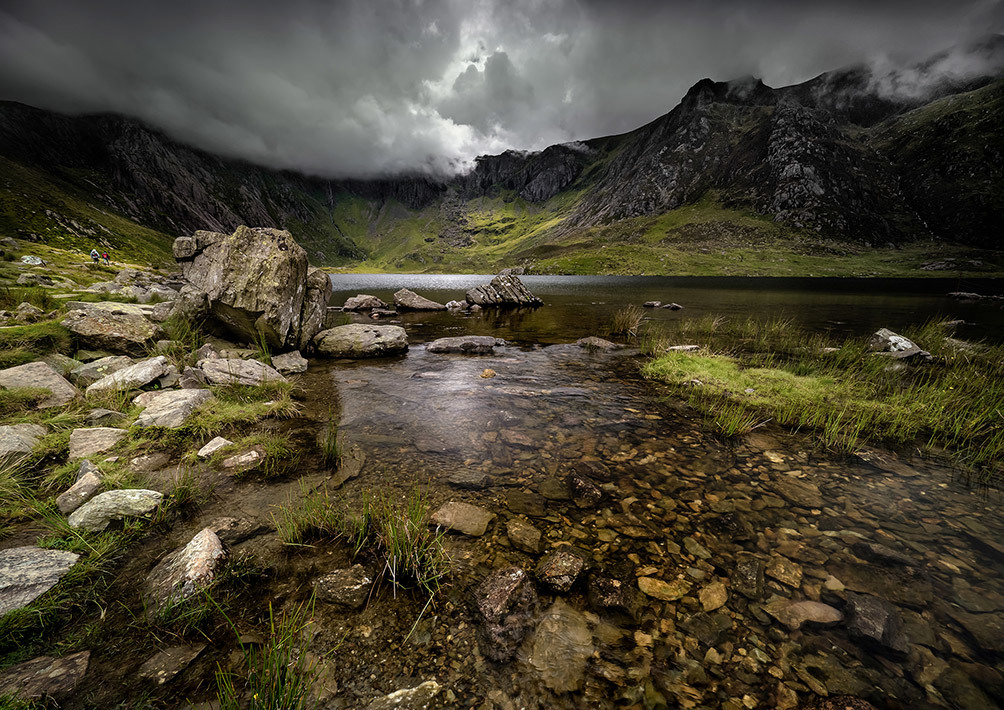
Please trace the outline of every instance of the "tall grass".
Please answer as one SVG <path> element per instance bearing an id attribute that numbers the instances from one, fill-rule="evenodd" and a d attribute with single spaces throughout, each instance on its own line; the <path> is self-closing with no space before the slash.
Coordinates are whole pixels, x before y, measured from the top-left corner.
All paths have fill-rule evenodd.
<path id="1" fill-rule="evenodd" d="M 629 305 L 617 311 L 612 320 L 610 327 L 610 334 L 615 335 L 624 335 L 632 337 L 637 336 L 645 317 L 644 311 L 641 307 L 634 305 Z"/>
<path id="2" fill-rule="evenodd" d="M 0 310 L 15 310 L 21 303 L 26 302 L 45 311 L 50 311 L 58 305 L 58 301 L 53 298 L 50 290 L 40 287 L 20 287 L 0 286 Z"/>
<path id="3" fill-rule="evenodd" d="M 166 355 L 180 370 L 187 366 L 194 365 L 194 354 L 203 341 L 203 335 L 201 331 L 201 323 L 181 313 L 175 312 L 168 317 L 161 325 L 170 343 L 165 350 L 161 350 L 160 354 Z"/>

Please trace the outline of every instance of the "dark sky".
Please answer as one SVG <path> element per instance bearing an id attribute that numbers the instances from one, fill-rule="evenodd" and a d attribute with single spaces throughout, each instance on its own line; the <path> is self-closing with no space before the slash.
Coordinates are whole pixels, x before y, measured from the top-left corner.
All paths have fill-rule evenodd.
<path id="1" fill-rule="evenodd" d="M 911 0 L 907 2 L 812 0 L 693 0 L 680 2 L 572 0 L 181 0 L 150 2 L 140 0 L 0 0 L 0 98 L 68 112 L 111 111 L 138 117 L 182 141 L 216 152 L 272 166 L 338 177 L 363 177 L 407 171 L 447 172 L 463 169 L 475 155 L 513 148 L 528 150 L 630 130 L 670 110 L 694 82 L 707 76 L 721 81 L 753 73 L 773 87 L 794 83 L 847 64 L 869 63 L 880 78 L 889 69 L 1004 28 L 1004 0 Z M 952 71 L 966 72 L 966 61 L 950 63 Z"/>

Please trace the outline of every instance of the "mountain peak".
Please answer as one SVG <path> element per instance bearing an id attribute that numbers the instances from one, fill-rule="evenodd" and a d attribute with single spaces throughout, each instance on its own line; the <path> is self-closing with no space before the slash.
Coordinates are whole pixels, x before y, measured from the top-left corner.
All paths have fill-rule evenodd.
<path id="1" fill-rule="evenodd" d="M 753 105 L 768 105 L 776 102 L 773 89 L 764 84 L 760 78 L 750 75 L 723 82 L 717 82 L 709 78 L 702 79 L 693 85 L 688 91 L 681 102 L 682 105 L 692 108 L 712 103 L 729 103 Z"/>

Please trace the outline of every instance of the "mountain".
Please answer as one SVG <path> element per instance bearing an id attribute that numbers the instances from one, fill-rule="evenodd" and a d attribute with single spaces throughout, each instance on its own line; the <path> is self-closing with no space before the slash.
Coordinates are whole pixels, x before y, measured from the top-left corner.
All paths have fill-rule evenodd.
<path id="1" fill-rule="evenodd" d="M 796 273 L 839 262 L 832 274 L 870 268 L 869 255 L 883 251 L 914 255 L 917 269 L 930 257 L 977 255 L 970 270 L 1002 270 L 998 224 L 1004 214 L 1004 129 L 1004 38 L 997 36 L 960 52 L 943 53 L 909 69 L 844 68 L 793 86 L 773 89 L 752 76 L 728 82 L 700 80 L 671 112 L 629 133 L 551 147 L 533 154 L 514 151 L 478 158 L 472 172 L 442 182 L 418 176 L 371 181 L 331 181 L 251 165 L 189 148 L 134 120 L 112 115 L 65 116 L 14 103 L 0 103 L 0 233 L 89 251 L 92 244 L 150 261 L 166 261 L 172 237 L 199 229 L 231 230 L 240 223 L 288 228 L 318 262 L 394 270 L 482 271 L 518 262 L 543 271 L 663 273 Z"/>

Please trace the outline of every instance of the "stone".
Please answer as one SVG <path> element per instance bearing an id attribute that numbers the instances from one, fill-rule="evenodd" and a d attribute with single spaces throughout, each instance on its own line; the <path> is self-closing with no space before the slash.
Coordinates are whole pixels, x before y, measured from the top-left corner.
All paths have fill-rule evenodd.
<path id="1" fill-rule="evenodd" d="M 538 484 L 537 489 L 541 495 L 549 500 L 563 501 L 571 499 L 571 492 L 569 488 L 568 481 L 553 477 L 549 477 L 544 479 Z"/>
<path id="2" fill-rule="evenodd" d="M 270 382 L 285 382 L 286 378 L 273 368 L 259 361 L 231 358 L 216 358 L 197 362 L 198 366 L 205 376 L 208 382 L 212 384 L 225 384 L 258 385 Z"/>
<path id="3" fill-rule="evenodd" d="M 259 446 L 256 446 L 247 451 L 238 453 L 223 460 L 222 465 L 224 469 L 229 469 L 228 474 L 233 475 L 246 473 L 255 469 L 265 460 L 265 450 Z"/>
<path id="4" fill-rule="evenodd" d="M 231 546 L 235 545 L 269 531 L 268 527 L 254 520 L 246 518 L 237 518 L 225 516 L 213 520 L 208 526 L 225 545 Z"/>
<path id="5" fill-rule="evenodd" d="M 306 373 L 308 366 L 308 361 L 301 355 L 299 351 L 293 351 L 272 357 L 272 365 L 281 375 L 299 374 Z"/>
<path id="6" fill-rule="evenodd" d="M 566 548 L 561 548 L 548 553 L 539 562 L 535 570 L 535 576 L 543 584 L 555 592 L 562 593 L 568 592 L 575 583 L 585 566 L 585 561 L 582 556 Z"/>
<path id="7" fill-rule="evenodd" d="M 594 651 L 591 632 L 584 616 L 561 599 L 557 599 L 544 613 L 535 631 L 528 662 L 537 672 L 545 686 L 557 693 L 576 692 L 582 687 L 588 662 Z"/>
<path id="8" fill-rule="evenodd" d="M 662 306 L 662 302 L 657 300 L 647 301 L 642 304 L 644 308 L 657 308 Z"/>
<path id="9" fill-rule="evenodd" d="M 624 347 L 605 339 L 594 336 L 587 336 L 576 341 L 575 345 L 586 349 L 610 351 Z"/>
<path id="10" fill-rule="evenodd" d="M 161 355 L 143 360 L 117 370 L 88 386 L 85 391 L 86 395 L 106 391 L 139 389 L 153 384 L 161 378 L 169 376 L 172 371 L 177 372 L 175 367 L 166 356 Z"/>
<path id="11" fill-rule="evenodd" d="M 325 327 L 327 305 L 331 299 L 333 287 L 329 275 L 319 268 L 309 267 L 307 272 L 306 287 L 301 313 L 299 334 L 297 340 L 297 349 L 306 352 L 311 350 L 313 337 Z"/>
<path id="12" fill-rule="evenodd" d="M 517 276 L 513 274 L 499 274 L 491 282 L 468 290 L 465 297 L 467 302 L 480 307 L 498 307 L 537 306 L 542 305 L 542 301 L 531 293 Z"/>
<path id="13" fill-rule="evenodd" d="M 483 336 L 469 335 L 452 337 L 440 338 L 431 342 L 426 345 L 426 351 L 434 353 L 490 354 L 494 353 L 494 348 L 498 343 L 497 339 L 491 336 Z"/>
<path id="14" fill-rule="evenodd" d="M 208 381 L 204 372 L 200 369 L 196 367 L 185 367 L 179 377 L 178 386 L 183 389 L 202 389 L 206 388 Z"/>
<path id="15" fill-rule="evenodd" d="M 90 651 L 82 651 L 58 658 L 46 656 L 38 657 L 9 667 L 0 672 L 0 696 L 13 696 L 24 701 L 37 700 L 48 697 L 57 702 L 72 698 L 74 689 L 86 673 L 89 665 Z"/>
<path id="16" fill-rule="evenodd" d="M 374 296 L 366 294 L 358 294 L 357 296 L 348 298 L 342 307 L 343 311 L 371 310 L 376 308 L 381 309 L 386 308 L 387 304 L 380 299 Z"/>
<path id="17" fill-rule="evenodd" d="M 134 360 L 127 356 L 110 356 L 82 364 L 69 372 L 69 379 L 78 386 L 86 387 L 109 375 L 133 364 Z"/>
<path id="18" fill-rule="evenodd" d="M 997 654 L 1004 654 L 1004 614 L 996 613 L 973 614 L 951 608 L 949 614 L 976 642 L 977 646 L 985 652 Z"/>
<path id="19" fill-rule="evenodd" d="M 595 485 L 592 481 L 577 472 L 573 472 L 568 476 L 567 481 L 569 489 L 572 499 L 576 506 L 583 509 L 596 507 L 603 498 L 603 494 L 599 487 Z"/>
<path id="20" fill-rule="evenodd" d="M 862 699 L 844 695 L 840 696 L 832 696 L 824 698 L 817 697 L 810 701 L 807 705 L 803 706 L 804 710 L 877 710 L 874 705 Z"/>
<path id="21" fill-rule="evenodd" d="M 175 646 L 160 651 L 142 664 L 139 669 L 138 674 L 141 679 L 155 682 L 159 685 L 169 682 L 190 665 L 202 652 L 206 647 L 206 643 L 198 643 Z"/>
<path id="22" fill-rule="evenodd" d="M 144 409 L 134 422 L 134 426 L 145 427 L 155 427 L 176 428 L 182 426 L 199 408 L 215 398 L 209 390 L 197 389 L 183 389 L 159 392 L 147 402 Z"/>
<path id="23" fill-rule="evenodd" d="M 490 521 L 495 517 L 494 513 L 467 503 L 456 501 L 449 501 L 432 514 L 430 519 L 431 523 L 449 530 L 457 531 L 469 536 L 478 537 L 484 534 Z"/>
<path id="24" fill-rule="evenodd" d="M 642 596 L 634 585 L 619 579 L 602 575 L 591 574 L 588 584 L 588 599 L 591 606 L 598 611 L 622 613 L 632 618 L 637 617 L 642 605 Z"/>
<path id="25" fill-rule="evenodd" d="M 824 506 L 823 498 L 817 486 L 811 482 L 794 478 L 783 474 L 773 482 L 774 487 L 779 495 L 793 505 L 804 508 L 820 508 Z"/>
<path id="26" fill-rule="evenodd" d="M 801 566 L 784 557 L 779 556 L 773 558 L 765 571 L 766 575 L 775 579 L 790 587 L 798 588 L 801 583 L 803 572 Z"/>
<path id="27" fill-rule="evenodd" d="M 684 547 L 688 553 L 698 558 L 706 560 L 711 558 L 711 552 L 691 536 L 688 536 L 683 538 Z"/>
<path id="28" fill-rule="evenodd" d="M 408 349 L 407 332 L 399 326 L 387 326 L 363 324 L 349 324 L 322 331 L 314 337 L 314 346 L 318 355 L 333 358 L 356 358 L 375 357 L 400 354 Z"/>
<path id="29" fill-rule="evenodd" d="M 668 582 L 652 577 L 647 577 L 643 576 L 638 578 L 637 582 L 639 590 L 647 596 L 666 601 L 675 601 L 680 599 L 688 593 L 691 588 L 691 583 L 685 580 L 675 580 L 672 582 Z"/>
<path id="30" fill-rule="evenodd" d="M 79 344 L 88 348 L 135 356 L 142 356 L 153 346 L 156 341 L 164 337 L 163 330 L 144 315 L 132 313 L 105 311 L 98 309 L 71 310 L 61 324 L 75 334 Z"/>
<path id="31" fill-rule="evenodd" d="M 525 515 L 531 517 L 542 517 L 547 514 L 544 499 L 539 495 L 533 492 L 515 489 L 506 492 L 506 506 L 514 513 Z"/>
<path id="32" fill-rule="evenodd" d="M 676 311 L 684 309 L 683 305 L 673 302 L 661 305 L 661 308 Z"/>
<path id="33" fill-rule="evenodd" d="M 366 710 L 426 710 L 441 690 L 440 684 L 434 680 L 428 680 L 415 687 L 400 689 L 389 694 L 374 699 L 366 706 Z"/>
<path id="34" fill-rule="evenodd" d="M 869 341 L 868 346 L 869 350 L 874 351 L 882 351 L 887 352 L 904 351 L 914 349 L 919 349 L 917 345 L 907 338 L 901 336 L 886 328 L 881 328 L 872 335 Z"/>
<path id="35" fill-rule="evenodd" d="M 319 306 L 322 317 L 326 303 L 318 304 L 325 292 L 316 275 L 312 276 L 305 251 L 295 241 L 289 231 L 267 228 L 252 228 L 241 225 L 231 235 L 198 230 L 193 236 L 195 248 L 187 241 L 180 247 L 178 261 L 185 279 L 192 287 L 206 294 L 211 324 L 228 331 L 244 342 L 255 342 L 260 336 L 275 350 L 297 349 L 315 335 L 309 328 L 322 325 L 316 317 L 310 318 L 311 324 L 304 328 L 304 315 Z"/>
<path id="36" fill-rule="evenodd" d="M 93 471 L 87 471 L 68 489 L 56 498 L 56 504 L 61 513 L 68 515 L 92 498 L 100 491 L 102 484 L 101 477 Z"/>
<path id="37" fill-rule="evenodd" d="M 47 431 L 44 426 L 33 424 L 0 425 L 0 463 L 4 462 L 19 455 L 26 455 L 31 453 L 41 437 L 45 435 Z"/>
<path id="38" fill-rule="evenodd" d="M 210 528 L 203 528 L 183 547 L 168 554 L 157 563 L 145 579 L 145 596 L 147 600 L 149 613 L 153 616 L 159 611 L 184 601 L 211 585 L 216 576 L 217 571 L 227 556 L 219 537 Z"/>
<path id="39" fill-rule="evenodd" d="M 21 302 L 14 311 L 14 319 L 23 323 L 33 323 L 40 320 L 45 317 L 45 312 L 41 309 L 27 302 Z"/>
<path id="40" fill-rule="evenodd" d="M 108 450 L 114 447 L 128 432 L 124 429 L 108 427 L 95 427 L 93 428 L 83 428 L 75 429 L 71 432 L 69 442 L 69 459 L 71 460 L 88 457 Z"/>
<path id="41" fill-rule="evenodd" d="M 699 600 L 705 612 L 709 612 L 714 611 L 722 607 L 728 601 L 728 593 L 724 585 L 720 582 L 714 582 L 699 591 Z"/>
<path id="42" fill-rule="evenodd" d="M 0 371 L 0 389 L 41 388 L 49 390 L 49 395 L 42 400 L 37 406 L 41 408 L 46 408 L 62 406 L 74 399 L 80 392 L 50 365 L 44 362 L 37 361 L 1 370 Z"/>
<path id="43" fill-rule="evenodd" d="M 763 607 L 765 611 L 776 619 L 790 630 L 799 629 L 803 623 L 809 622 L 825 626 L 833 625 L 843 620 L 843 614 L 838 610 L 826 604 L 814 601 L 800 601 L 778 600 Z"/>
<path id="44" fill-rule="evenodd" d="M 846 611 L 846 627 L 850 636 L 855 639 L 870 642 L 904 654 L 909 650 L 909 643 L 902 631 L 902 619 L 896 607 L 888 602 L 873 596 L 860 594 L 848 594 Z"/>
<path id="45" fill-rule="evenodd" d="M 163 495 L 157 491 L 141 489 L 123 489 L 104 492 L 96 496 L 76 510 L 69 516 L 68 522 L 71 527 L 96 532 L 104 531 L 111 521 L 129 517 L 142 517 L 152 512 L 161 502 Z"/>
<path id="46" fill-rule="evenodd" d="M 401 289 L 394 293 L 394 303 L 398 310 L 420 310 L 424 311 L 435 310 L 446 310 L 446 306 L 437 302 L 432 301 L 421 296 L 407 289 Z"/>
<path id="47" fill-rule="evenodd" d="M 865 559 L 880 563 L 913 567 L 917 565 L 917 561 L 907 555 L 896 551 L 884 545 L 863 540 L 858 540 L 852 546 L 852 550 L 859 556 Z"/>
<path id="48" fill-rule="evenodd" d="M 526 635 L 534 626 L 539 600 L 529 575 L 520 567 L 510 567 L 496 571 L 487 577 L 473 592 L 475 609 L 478 615 L 478 642 L 483 655 L 496 662 L 506 662 L 512 659 Z"/>
<path id="49" fill-rule="evenodd" d="M 489 477 L 485 472 L 471 468 L 466 468 L 453 473 L 446 479 L 449 484 L 457 488 L 463 489 L 478 490 L 484 489 L 489 484 Z"/>
<path id="50" fill-rule="evenodd" d="M 447 310 L 451 311 L 466 310 L 469 305 L 466 301 L 462 301 L 450 300 L 445 305 Z"/>
<path id="51" fill-rule="evenodd" d="M 24 607 L 53 587 L 78 561 L 79 555 L 68 551 L 43 549 L 30 546 L 0 549 L 0 616 Z"/>
<path id="52" fill-rule="evenodd" d="M 234 443 L 220 436 L 217 436 L 208 442 L 201 448 L 197 451 L 197 456 L 202 459 L 206 459 L 212 456 L 217 451 Z"/>
<path id="53" fill-rule="evenodd" d="M 335 570 L 317 579 L 314 584 L 317 599 L 342 607 L 353 610 L 362 608 L 366 604 L 374 580 L 371 574 L 360 564 L 356 564 L 348 568 Z"/>
<path id="54" fill-rule="evenodd" d="M 123 423 L 129 418 L 125 415 L 116 411 L 103 408 L 95 408 L 90 411 L 87 416 L 87 422 L 92 426 L 98 427 L 105 426 L 112 426 Z"/>
<path id="55" fill-rule="evenodd" d="M 20 286 L 50 286 L 54 283 L 51 277 L 43 274 L 29 273 L 24 273 L 19 275 L 15 283 Z"/>
<path id="56" fill-rule="evenodd" d="M 701 612 L 687 617 L 680 622 L 679 626 L 690 635 L 706 646 L 715 646 L 719 644 L 724 636 L 733 626 L 733 622 L 727 613 L 720 611 L 712 614 Z"/>
<path id="57" fill-rule="evenodd" d="M 540 552 L 541 532 L 527 520 L 517 517 L 512 517 L 506 523 L 506 530 L 509 541 L 515 548 L 531 554 L 536 554 Z"/>

